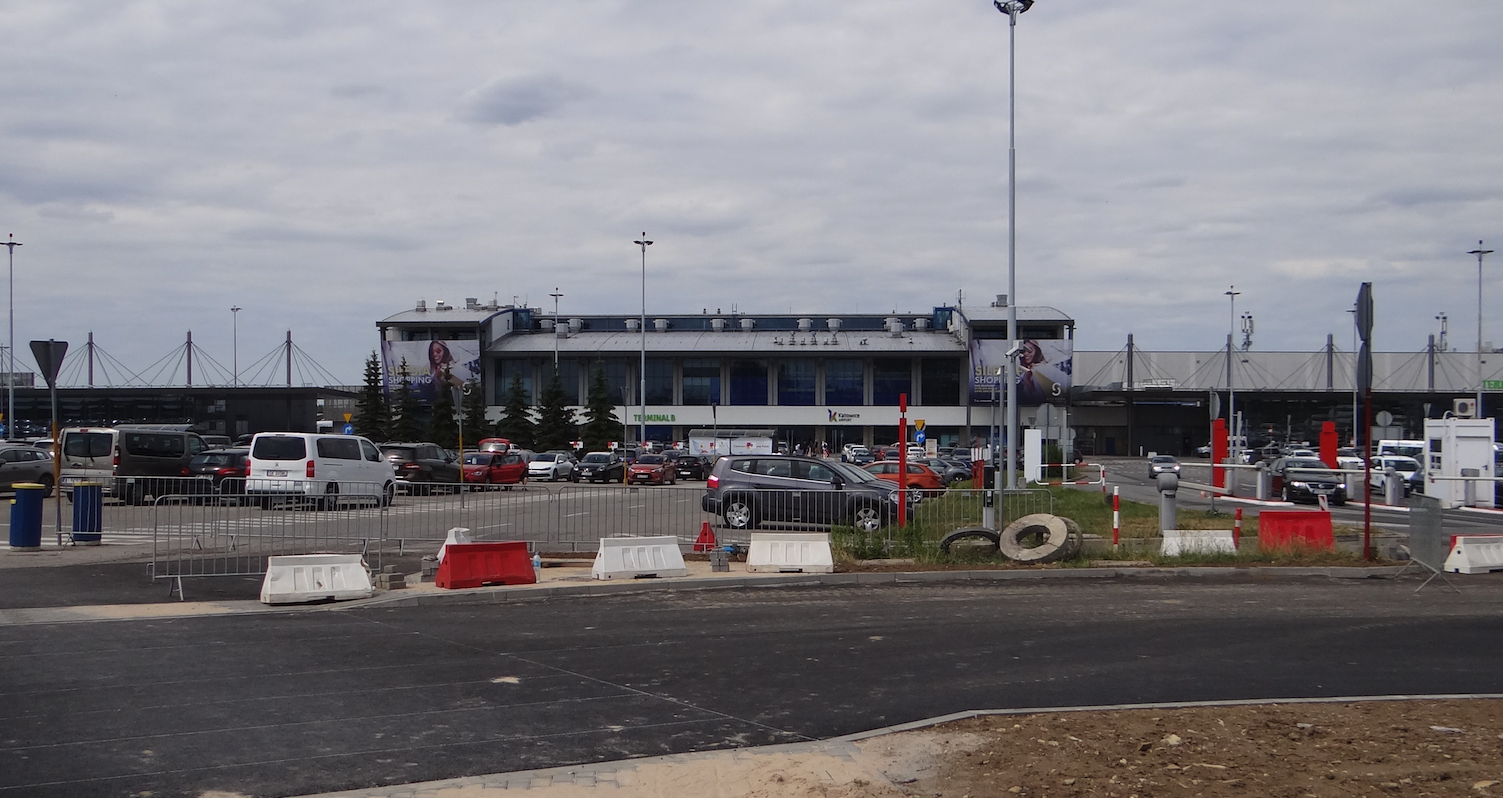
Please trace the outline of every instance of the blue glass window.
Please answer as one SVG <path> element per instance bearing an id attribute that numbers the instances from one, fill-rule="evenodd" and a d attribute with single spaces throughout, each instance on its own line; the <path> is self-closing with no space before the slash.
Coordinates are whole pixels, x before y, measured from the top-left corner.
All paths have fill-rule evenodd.
<path id="1" fill-rule="evenodd" d="M 825 403 L 831 405 L 865 405 L 864 376 L 863 362 L 858 359 L 833 359 L 825 362 Z"/>
<path id="2" fill-rule="evenodd" d="M 768 369 L 766 360 L 732 360 L 729 367 L 730 387 L 729 404 L 734 405 L 768 405 Z"/>
<path id="3" fill-rule="evenodd" d="M 667 358 L 648 358 L 646 362 L 646 395 L 648 404 L 665 405 L 670 405 L 674 403 L 673 392 L 673 367 L 672 360 Z M 631 393 L 635 395 L 635 388 Z"/>
<path id="4" fill-rule="evenodd" d="M 514 374 L 520 376 L 528 405 L 534 404 L 534 392 L 532 363 L 525 359 L 502 359 L 497 361 L 495 392 L 496 404 L 504 404 L 512 383 Z"/>
<path id="5" fill-rule="evenodd" d="M 816 374 L 815 363 L 812 359 L 779 361 L 777 375 L 777 384 L 778 404 L 790 406 L 811 406 L 815 404 L 815 378 Z"/>
<path id="6" fill-rule="evenodd" d="M 922 403 L 926 406 L 958 406 L 960 402 L 960 377 L 963 367 L 962 363 L 956 359 L 924 358 L 921 367 L 922 389 Z"/>
<path id="7" fill-rule="evenodd" d="M 906 393 L 911 395 L 912 370 L 910 361 L 905 358 L 878 358 L 873 361 L 873 406 L 897 406 L 901 394 Z"/>
<path id="8" fill-rule="evenodd" d="M 721 389 L 720 370 L 720 361 L 716 359 L 686 359 L 683 364 L 683 405 L 701 405 L 720 404 Z"/>

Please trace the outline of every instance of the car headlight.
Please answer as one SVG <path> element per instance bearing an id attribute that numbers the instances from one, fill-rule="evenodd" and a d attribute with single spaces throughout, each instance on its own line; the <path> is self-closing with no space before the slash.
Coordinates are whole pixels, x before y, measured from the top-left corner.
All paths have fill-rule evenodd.
<path id="1" fill-rule="evenodd" d="M 1292 481 L 1289 483 L 1291 487 L 1302 488 L 1308 487 L 1304 481 Z"/>

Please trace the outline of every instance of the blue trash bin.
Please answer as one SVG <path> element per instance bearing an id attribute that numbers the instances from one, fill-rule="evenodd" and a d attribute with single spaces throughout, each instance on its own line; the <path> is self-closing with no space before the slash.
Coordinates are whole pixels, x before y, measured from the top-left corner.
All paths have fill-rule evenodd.
<path id="1" fill-rule="evenodd" d="M 86 545 L 100 545 L 102 538 L 103 485 L 99 483 L 75 483 L 73 490 L 73 505 L 72 538 L 75 544 Z"/>
<path id="2" fill-rule="evenodd" d="M 35 483 L 15 483 L 15 497 L 12 503 L 9 536 L 10 549 L 18 551 L 39 551 L 41 547 L 41 529 L 43 500 L 46 490 L 45 486 Z"/>

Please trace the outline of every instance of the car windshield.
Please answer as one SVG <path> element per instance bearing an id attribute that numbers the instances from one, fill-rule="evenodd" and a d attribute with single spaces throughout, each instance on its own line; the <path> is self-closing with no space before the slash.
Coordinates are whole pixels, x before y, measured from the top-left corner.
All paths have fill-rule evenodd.
<path id="1" fill-rule="evenodd" d="M 216 466 L 226 466 L 231 465 L 234 461 L 237 455 L 221 452 L 214 452 L 195 456 L 190 462 L 190 467 Z"/>
<path id="2" fill-rule="evenodd" d="M 1321 460 L 1312 458 L 1291 458 L 1286 462 L 1287 468 L 1298 469 L 1311 469 L 1328 470 L 1329 467 Z"/>
<path id="3" fill-rule="evenodd" d="M 467 453 L 464 458 L 464 463 L 468 465 L 491 465 L 493 457 L 491 453 Z"/>
<path id="4" fill-rule="evenodd" d="M 582 462 L 588 464 L 605 464 L 610 462 L 610 455 L 603 453 L 591 453 L 586 456 Z"/>
<path id="5" fill-rule="evenodd" d="M 556 461 L 558 455 L 554 454 L 544 453 L 535 456 L 532 461 L 533 462 L 547 463 Z"/>
<path id="6" fill-rule="evenodd" d="M 381 447 L 381 454 L 386 460 L 401 461 L 410 461 L 415 459 L 415 454 L 413 449 L 409 447 Z"/>
<path id="7" fill-rule="evenodd" d="M 1386 465 L 1391 465 L 1395 470 L 1408 473 L 1420 470 L 1420 465 L 1418 461 L 1413 458 L 1405 457 L 1389 457 L 1384 460 Z"/>
<path id="8" fill-rule="evenodd" d="M 665 459 L 662 455 L 647 454 L 639 457 L 636 462 L 640 464 L 648 465 L 665 463 Z"/>
<path id="9" fill-rule="evenodd" d="M 1157 456 L 1152 459 L 1152 463 L 1173 463 L 1177 461 L 1171 456 Z"/>

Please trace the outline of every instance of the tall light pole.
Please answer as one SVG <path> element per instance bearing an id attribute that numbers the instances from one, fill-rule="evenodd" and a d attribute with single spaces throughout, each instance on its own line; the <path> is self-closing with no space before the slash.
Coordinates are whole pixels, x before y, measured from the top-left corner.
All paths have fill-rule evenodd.
<path id="1" fill-rule="evenodd" d="M 1008 340 L 1010 350 L 1017 350 L 1016 241 L 1016 162 L 1015 139 L 1015 32 L 1018 15 L 1030 9 L 1035 0 L 993 0 L 995 7 L 1009 17 L 1009 120 L 1008 279 Z M 1016 361 L 1010 355 L 1006 360 L 1007 401 L 1006 488 L 1015 488 L 1015 452 L 1018 423 L 1016 404 Z"/>
<path id="2" fill-rule="evenodd" d="M 645 396 L 645 344 L 646 340 L 645 319 L 645 254 L 647 246 L 652 245 L 653 241 L 647 239 L 644 230 L 641 239 L 633 241 L 641 248 L 641 259 L 642 279 L 641 283 L 642 299 L 639 329 L 641 336 L 641 341 L 639 371 L 639 401 L 641 409 L 641 414 L 639 420 L 639 447 L 645 448 L 646 405 Z"/>
<path id="3" fill-rule="evenodd" d="M 232 314 L 232 386 L 238 388 L 238 312 L 242 309 L 238 306 L 232 306 L 231 310 Z"/>
<path id="4" fill-rule="evenodd" d="M 1227 341 L 1227 376 L 1229 397 L 1228 402 L 1228 417 L 1230 432 L 1230 440 L 1229 451 L 1233 456 L 1234 461 L 1237 453 L 1236 443 L 1238 438 L 1235 408 L 1235 398 L 1233 382 L 1233 364 L 1234 352 L 1233 340 L 1235 325 L 1235 297 L 1241 293 L 1236 291 L 1233 284 L 1225 294 L 1230 298 L 1229 325 L 1229 331 Z"/>
<path id="5" fill-rule="evenodd" d="M 1483 321 L 1482 310 L 1483 306 L 1482 293 L 1483 271 L 1483 259 L 1486 254 L 1492 254 L 1493 250 L 1483 250 L 1483 241 L 1479 239 L 1478 248 L 1467 253 L 1476 256 L 1478 264 L 1478 287 L 1477 298 L 1478 304 L 1477 327 L 1477 385 L 1475 417 L 1479 418 L 1483 417 L 1483 389 L 1484 385 L 1482 363 Z"/>
<path id="6" fill-rule="evenodd" d="M 7 358 L 7 387 L 6 440 L 15 438 L 14 431 L 16 427 L 14 393 L 15 374 L 14 357 L 14 290 L 13 263 L 14 249 L 22 244 L 14 241 L 13 232 L 5 244 L 8 248 L 9 262 L 9 346 Z"/>
<path id="7" fill-rule="evenodd" d="M 550 293 L 553 299 L 553 373 L 559 374 L 559 298 L 564 295 L 559 292 L 559 286 L 553 286 L 553 293 Z"/>

